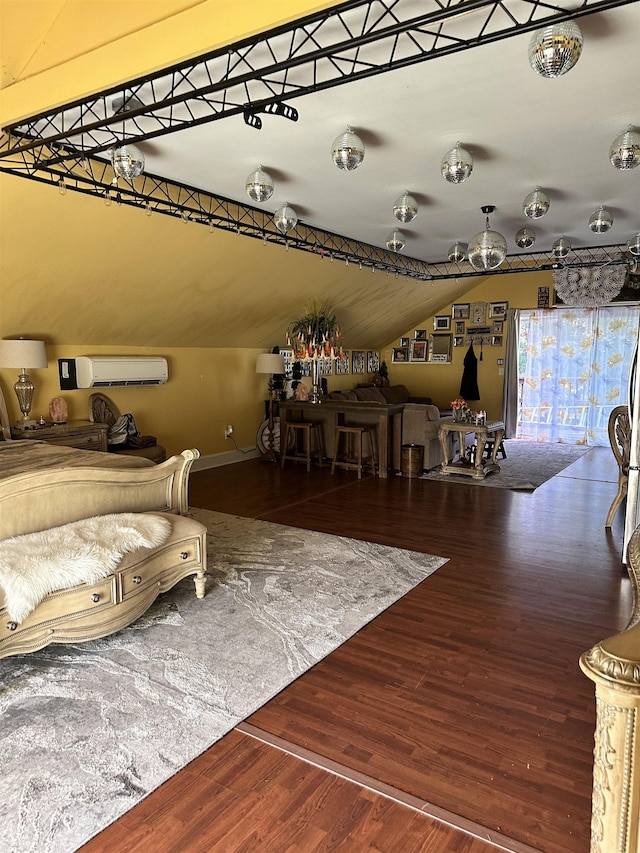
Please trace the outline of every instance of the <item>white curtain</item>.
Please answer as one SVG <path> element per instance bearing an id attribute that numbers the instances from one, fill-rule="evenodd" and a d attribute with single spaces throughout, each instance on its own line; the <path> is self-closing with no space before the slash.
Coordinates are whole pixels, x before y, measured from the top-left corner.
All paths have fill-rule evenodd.
<path id="1" fill-rule="evenodd" d="M 542 442 L 558 442 L 591 445 L 608 445 L 607 423 L 612 407 L 628 402 L 628 384 L 631 364 L 638 333 L 639 306 L 618 305 L 597 309 L 582 309 L 568 308 L 522 311 L 520 317 L 519 380 L 521 392 L 517 437 Z"/>

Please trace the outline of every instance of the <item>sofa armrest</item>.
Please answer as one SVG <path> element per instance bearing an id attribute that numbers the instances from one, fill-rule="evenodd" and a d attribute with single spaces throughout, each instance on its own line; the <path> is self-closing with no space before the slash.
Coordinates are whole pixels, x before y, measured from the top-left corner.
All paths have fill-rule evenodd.
<path id="1" fill-rule="evenodd" d="M 432 398 L 428 397 L 418 397 L 410 396 L 407 403 L 422 404 L 426 404 L 430 405 L 433 404 Z"/>

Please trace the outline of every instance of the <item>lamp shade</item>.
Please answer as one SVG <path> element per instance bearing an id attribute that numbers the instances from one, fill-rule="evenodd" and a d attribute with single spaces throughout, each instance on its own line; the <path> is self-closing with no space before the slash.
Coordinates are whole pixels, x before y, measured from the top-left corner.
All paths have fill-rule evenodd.
<path id="1" fill-rule="evenodd" d="M 26 339 L 0 340 L 0 366 L 4 367 L 27 368 L 46 368 L 48 364 L 46 352 L 45 343 L 41 341 Z"/>
<path id="2" fill-rule="evenodd" d="M 285 369 L 284 359 L 281 354 L 271 353 L 263 353 L 258 356 L 256 364 L 256 373 L 267 374 L 285 374 Z"/>

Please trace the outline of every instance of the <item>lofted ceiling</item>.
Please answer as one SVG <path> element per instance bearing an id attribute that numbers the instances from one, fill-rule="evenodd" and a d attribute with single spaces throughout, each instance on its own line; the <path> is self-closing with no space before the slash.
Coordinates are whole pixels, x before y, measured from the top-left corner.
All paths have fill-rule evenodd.
<path id="1" fill-rule="evenodd" d="M 576 250 L 622 247 L 640 228 L 640 168 L 623 172 L 612 167 L 607 156 L 612 140 L 629 126 L 640 127 L 640 112 L 634 86 L 640 71 L 640 5 L 636 2 L 578 17 L 585 48 L 575 68 L 558 79 L 545 79 L 532 72 L 527 60 L 528 31 L 474 46 L 483 27 L 498 29 L 530 2 L 510 0 L 498 5 L 486 25 L 488 2 L 437 3 L 401 0 L 368 10 L 386 21 L 442 7 L 455 10 L 455 39 L 468 41 L 466 49 L 290 99 L 299 120 L 261 113 L 262 130 L 253 129 L 237 114 L 137 141 L 146 158 L 145 172 L 257 210 L 268 219 L 286 201 L 295 208 L 302 225 L 339 235 L 384 252 L 387 235 L 397 226 L 407 242 L 401 256 L 429 265 L 443 265 L 452 242 L 468 240 L 485 226 L 482 205 L 496 205 L 490 225 L 506 236 L 510 258 L 524 254 L 514 243 L 515 231 L 527 224 L 537 233 L 534 264 L 550 263 L 552 242 L 564 234 Z M 15 245 L 13 229 L 36 226 L 59 255 L 54 267 L 68 270 L 66 281 L 55 280 L 57 305 L 72 297 L 90 268 L 95 280 L 117 299 L 149 300 L 151 286 L 159 320 L 144 324 L 144 343 L 153 346 L 264 346 L 281 339 L 281 331 L 313 295 L 329 300 L 338 314 L 352 346 L 383 346 L 478 283 L 469 264 L 447 265 L 447 278 L 435 281 L 369 272 L 324 253 L 324 259 L 295 250 L 295 233 L 288 248 L 221 232 L 210 235 L 207 226 L 128 209 L 112 212 L 96 197 L 65 198 L 64 214 L 56 190 L 2 175 L 3 255 Z M 205 11 L 215 20 L 213 0 L 156 0 L 132 4 L 124 0 L 2 1 L 2 82 L 8 96 L 36 81 L 110 48 L 126 48 L 134 37 L 180 27 Z M 124 343 L 133 335 L 132 318 L 103 300 L 100 311 L 85 303 L 82 320 L 50 305 L 57 317 L 57 332 L 65 342 Z M 330 159 L 331 143 L 350 124 L 367 146 L 363 164 L 353 172 L 340 171 Z M 450 184 L 439 174 L 441 157 L 458 141 L 474 155 L 474 170 L 463 184 Z M 260 163 L 276 182 L 273 196 L 261 206 L 247 199 L 246 178 Z M 5 260 L 13 280 L 36 279 L 46 291 L 47 266 L 23 255 Z M 534 222 L 523 215 L 522 199 L 539 185 L 550 197 L 549 213 Z M 407 189 L 416 199 L 420 209 L 414 221 L 403 225 L 392 216 L 393 203 Z M 15 334 L 22 323 L 47 321 L 14 299 L 6 334 Z M 589 216 L 603 204 L 615 218 L 612 229 L 596 235 L 588 227 Z M 362 25 L 362 3 L 344 3 L 341 25 L 352 29 Z M 378 65 L 388 49 L 379 44 L 357 51 L 358 58 Z M 102 81 L 103 90 L 139 75 L 127 58 L 127 76 Z M 3 125 L 19 123 L 15 97 L 3 114 Z M 226 21 L 229 44 L 239 41 L 226 20 L 230 4 L 220 3 L 218 13 Z M 253 22 L 259 31 L 272 28 L 263 8 Z M 182 60 L 179 44 L 157 68 Z M 88 95 L 80 91 L 65 100 L 42 104 L 41 110 Z M 305 3 L 290 3 L 280 14 L 292 14 Z M 396 56 L 411 50 L 399 39 Z M 213 311 L 202 314 L 203 293 Z M 141 118 L 142 137 L 153 134 Z M 109 339 L 97 340 L 104 335 L 106 311 Z"/>

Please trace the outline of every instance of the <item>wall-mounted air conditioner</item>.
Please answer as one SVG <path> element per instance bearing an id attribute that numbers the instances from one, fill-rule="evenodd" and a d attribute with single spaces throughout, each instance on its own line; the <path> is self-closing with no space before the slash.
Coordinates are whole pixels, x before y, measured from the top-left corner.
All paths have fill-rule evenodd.
<path id="1" fill-rule="evenodd" d="M 79 357 L 72 359 L 58 359 L 60 384 L 62 390 L 97 387 L 157 385 L 166 383 L 168 378 L 167 360 L 162 357 L 114 357 L 107 356 L 103 357 Z"/>

